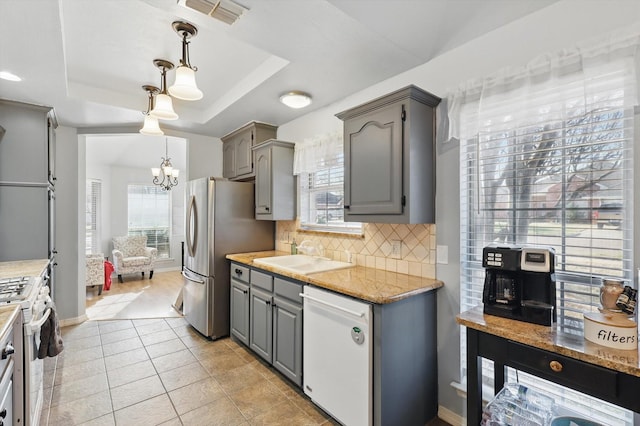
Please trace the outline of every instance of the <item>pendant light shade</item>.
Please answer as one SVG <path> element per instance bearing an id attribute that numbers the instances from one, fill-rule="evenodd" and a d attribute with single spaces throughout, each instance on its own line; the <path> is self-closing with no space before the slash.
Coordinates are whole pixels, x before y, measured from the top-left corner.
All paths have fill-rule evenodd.
<path id="1" fill-rule="evenodd" d="M 191 65 L 189 61 L 189 39 L 197 35 L 197 31 L 196 27 L 189 23 L 181 21 L 175 21 L 172 25 L 177 34 L 182 38 L 182 57 L 179 65 L 176 71 L 176 76 L 174 84 L 168 90 L 170 95 L 179 99 L 190 101 L 200 100 L 203 96 L 203 92 L 198 89 L 195 78 L 195 74 L 197 67 Z"/>
<path id="2" fill-rule="evenodd" d="M 150 111 L 150 115 L 158 119 L 167 120 L 174 120 L 178 119 L 178 116 L 173 109 L 172 98 L 167 94 L 166 85 L 166 72 L 174 67 L 173 63 L 160 59 L 154 60 L 154 65 L 160 69 L 161 73 L 161 85 L 160 92 L 155 99 L 155 107 Z"/>
<path id="3" fill-rule="evenodd" d="M 145 115 L 144 124 L 143 128 L 140 129 L 140 133 L 148 135 L 164 135 L 164 132 L 160 129 L 158 119 L 148 114 Z"/>
<path id="4" fill-rule="evenodd" d="M 176 70 L 176 77 L 174 85 L 168 89 L 170 95 L 179 99 L 191 101 L 202 99 L 204 93 L 197 88 L 195 77 L 195 71 L 187 66 L 179 66 Z"/>
<path id="5" fill-rule="evenodd" d="M 144 114 L 145 116 L 144 123 L 143 127 L 138 131 L 141 133 L 147 135 L 162 135 L 165 133 L 159 128 L 159 123 L 156 117 L 150 115 L 150 111 L 154 110 L 154 103 L 155 95 L 160 91 L 157 87 L 149 85 L 145 85 L 141 87 L 148 93 L 148 106 L 147 110 Z"/>
<path id="6" fill-rule="evenodd" d="M 157 119 L 170 120 L 177 120 L 178 116 L 173 109 L 172 99 L 169 95 L 165 94 L 158 94 L 156 97 L 155 108 L 149 114 Z"/>

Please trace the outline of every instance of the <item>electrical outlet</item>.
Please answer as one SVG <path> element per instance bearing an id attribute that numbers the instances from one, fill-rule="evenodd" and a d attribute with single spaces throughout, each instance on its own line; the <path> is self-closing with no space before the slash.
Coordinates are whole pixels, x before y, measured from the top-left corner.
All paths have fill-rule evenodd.
<path id="1" fill-rule="evenodd" d="M 402 241 L 400 240 L 393 240 L 391 241 L 392 249 L 391 254 L 391 258 L 397 259 L 401 259 Z"/>

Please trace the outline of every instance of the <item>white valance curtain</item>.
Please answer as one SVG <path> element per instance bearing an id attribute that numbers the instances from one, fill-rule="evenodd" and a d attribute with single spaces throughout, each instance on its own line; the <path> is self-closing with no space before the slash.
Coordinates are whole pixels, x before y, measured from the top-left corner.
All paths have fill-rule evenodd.
<path id="1" fill-rule="evenodd" d="M 452 140 L 461 140 L 479 133 L 526 127 L 541 122 L 548 122 L 563 118 L 566 106 L 576 111 L 576 106 L 585 113 L 610 107 L 615 104 L 617 108 L 624 94 L 625 107 L 638 105 L 638 79 L 637 66 L 640 55 L 640 25 L 635 25 L 600 39 L 587 41 L 573 48 L 541 55 L 530 62 L 524 67 L 502 69 L 493 76 L 466 81 L 453 93 L 449 94 L 444 105 L 449 110 L 440 112 L 449 118 L 442 124 L 449 129 L 439 129 L 440 143 Z M 508 108 L 510 112 L 499 121 L 495 121 L 496 109 Z M 621 80 L 624 88 L 612 94 L 609 87 L 620 87 Z M 467 109 L 464 124 L 460 119 L 462 108 Z M 469 121 L 469 108 L 475 112 Z"/>
<path id="2" fill-rule="evenodd" d="M 298 175 L 302 173 L 313 173 L 331 166 L 343 156 L 343 135 L 341 131 L 335 131 L 320 135 L 305 140 L 301 143 L 296 143 L 294 154 L 294 174 Z"/>

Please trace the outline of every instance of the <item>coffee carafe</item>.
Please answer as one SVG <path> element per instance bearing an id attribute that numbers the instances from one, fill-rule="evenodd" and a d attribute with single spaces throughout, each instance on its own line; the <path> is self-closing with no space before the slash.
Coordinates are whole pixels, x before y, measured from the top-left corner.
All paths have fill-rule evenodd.
<path id="1" fill-rule="evenodd" d="M 556 296 L 554 268 L 555 264 L 555 254 L 553 249 L 545 247 L 490 245 L 483 249 L 482 265 L 485 269 L 485 279 L 483 293 L 484 313 L 542 325 L 550 325 L 556 321 Z"/>

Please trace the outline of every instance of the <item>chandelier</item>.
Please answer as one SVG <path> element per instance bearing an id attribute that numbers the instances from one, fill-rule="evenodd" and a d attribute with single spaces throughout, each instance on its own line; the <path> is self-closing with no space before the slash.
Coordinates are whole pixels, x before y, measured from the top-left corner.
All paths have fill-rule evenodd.
<path id="1" fill-rule="evenodd" d="M 168 155 L 168 138 L 165 137 L 165 157 L 163 157 L 159 168 L 150 168 L 153 176 L 153 184 L 160 186 L 165 190 L 172 190 L 170 189 L 178 184 L 179 170 L 173 168 Z M 162 173 L 162 180 L 160 180 L 160 176 Z"/>

